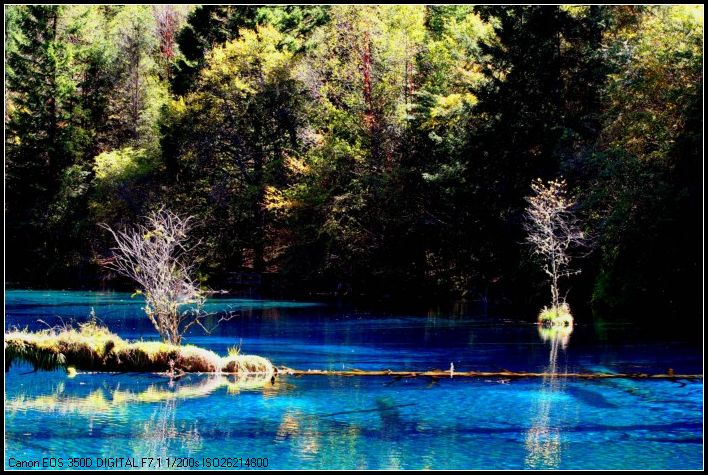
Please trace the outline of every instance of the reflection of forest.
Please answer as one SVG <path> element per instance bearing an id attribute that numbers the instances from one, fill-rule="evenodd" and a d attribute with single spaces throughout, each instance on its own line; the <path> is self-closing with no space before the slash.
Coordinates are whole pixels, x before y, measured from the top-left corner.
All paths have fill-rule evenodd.
<path id="1" fill-rule="evenodd" d="M 114 389 L 99 388 L 83 396 L 72 395 L 66 393 L 64 383 L 60 383 L 51 394 L 29 397 L 23 394 L 5 401 L 5 411 L 24 411 L 31 410 L 48 412 L 84 414 L 88 415 L 119 410 L 129 404 L 138 403 L 173 402 L 177 400 L 205 397 L 222 388 L 226 388 L 227 392 L 234 395 L 244 390 L 258 390 L 267 395 L 277 391 L 284 386 L 277 378 L 272 381 L 267 375 L 250 374 L 241 376 L 228 376 L 222 375 L 210 376 L 195 384 L 170 381 L 167 389 L 160 385 L 151 385 L 142 391 L 136 392 L 128 390 L 122 390 L 119 386 Z"/>
<path id="2" fill-rule="evenodd" d="M 90 426 L 94 418 L 124 416 L 132 405 L 143 404 L 148 416 L 135 422 L 135 431 L 129 443 L 129 447 L 135 457 L 171 457 L 178 452 L 186 457 L 195 456 L 203 449 L 204 433 L 212 428 L 200 426 L 199 421 L 182 412 L 180 417 L 180 401 L 196 398 L 204 398 L 224 388 L 226 393 L 235 396 L 244 391 L 258 392 L 266 397 L 291 389 L 292 385 L 276 378 L 271 380 L 269 376 L 254 374 L 243 376 L 212 375 L 176 381 L 171 380 L 165 384 L 152 384 L 142 391 L 133 391 L 120 388 L 120 382 L 113 388 L 99 387 L 83 395 L 72 394 L 67 390 L 64 381 L 57 385 L 51 393 L 32 397 L 23 394 L 6 400 L 5 407 L 6 413 L 33 411 L 66 415 L 76 415 L 88 418 Z"/>
<path id="3" fill-rule="evenodd" d="M 545 371 L 548 376 L 544 376 L 538 398 L 538 405 L 532 426 L 527 433 L 525 443 L 527 452 L 526 457 L 526 467 L 532 469 L 551 469 L 558 468 L 560 464 L 562 447 L 560 427 L 558 421 L 553 419 L 552 407 L 554 399 L 562 389 L 560 379 L 555 376 L 558 372 L 557 361 L 559 348 L 565 349 L 569 342 L 573 327 L 555 327 L 547 328 L 539 325 L 539 335 L 544 342 L 550 342 L 549 363 Z"/>

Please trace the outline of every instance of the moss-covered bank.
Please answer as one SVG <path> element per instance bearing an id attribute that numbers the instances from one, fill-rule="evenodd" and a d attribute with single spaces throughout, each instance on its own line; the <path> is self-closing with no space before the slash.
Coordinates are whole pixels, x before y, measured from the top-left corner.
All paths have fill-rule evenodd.
<path id="1" fill-rule="evenodd" d="M 5 370 L 9 370 L 13 362 L 24 361 L 32 365 L 35 370 L 52 370 L 60 368 L 74 368 L 81 371 L 138 372 L 192 372 L 237 374 L 256 373 L 269 374 L 275 372 L 271 362 L 260 356 L 235 354 L 223 357 L 211 351 L 190 345 L 179 346 L 153 341 L 143 341 L 129 342 L 112 333 L 108 329 L 93 322 L 89 322 L 74 328 L 69 327 L 31 332 L 24 330 L 5 332 Z"/>

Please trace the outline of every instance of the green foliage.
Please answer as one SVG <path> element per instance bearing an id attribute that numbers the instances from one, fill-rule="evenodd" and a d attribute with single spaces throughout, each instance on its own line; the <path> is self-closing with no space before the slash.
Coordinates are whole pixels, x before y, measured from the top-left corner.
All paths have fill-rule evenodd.
<path id="1" fill-rule="evenodd" d="M 190 189 L 175 190 L 175 200 L 193 211 L 197 210 L 210 235 L 216 229 L 226 229 L 231 242 L 222 249 L 223 241 L 209 247 L 209 259 L 218 262 L 237 263 L 242 257 L 243 247 L 248 248 L 249 259 L 258 271 L 264 270 L 266 239 L 270 224 L 265 208 L 266 189 L 268 185 L 280 185 L 283 180 L 283 161 L 289 156 L 297 153 L 301 103 L 300 84 L 290 75 L 293 68 L 293 53 L 279 47 L 284 36 L 273 27 L 265 26 L 241 32 L 238 39 L 216 47 L 208 54 L 195 91 L 171 104 L 167 137 L 171 152 L 179 156 L 181 160 L 173 166 L 183 182 L 190 183 Z M 194 194 L 193 189 L 205 190 L 201 195 Z"/>
<path id="2" fill-rule="evenodd" d="M 273 6 L 269 7 L 225 5 L 203 5 L 198 7 L 189 14 L 186 24 L 176 38 L 183 56 L 175 62 L 172 86 L 175 94 L 182 95 L 192 90 L 197 83 L 199 72 L 205 67 L 207 54 L 213 47 L 239 38 L 240 30 L 253 29 L 260 24 L 272 26 L 283 34 L 278 46 L 295 50 L 303 47 L 303 40 L 313 28 L 327 21 L 327 6 Z"/>
<path id="3" fill-rule="evenodd" d="M 684 297 L 700 291 L 700 284 L 692 277 L 700 267 L 700 227 L 696 218 L 700 213 L 701 180 L 698 171 L 702 158 L 702 48 L 703 28 L 702 7 L 680 6 L 644 9 L 633 24 L 607 36 L 608 49 L 614 53 L 614 71 L 608 77 L 602 138 L 607 152 L 595 156 L 590 163 L 593 176 L 586 206 L 594 212 L 591 216 L 593 224 L 598 230 L 601 255 L 600 270 L 593 288 L 593 301 L 600 308 L 622 312 L 646 304 L 668 313 L 687 305 L 685 313 L 697 310 Z"/>
<path id="4" fill-rule="evenodd" d="M 79 33 L 79 24 L 65 14 L 69 7 L 61 6 L 15 6 L 13 15 L 15 27 L 10 30 L 12 41 L 6 60 L 8 66 L 7 89 L 6 155 L 7 195 L 6 215 L 11 267 L 17 271 L 15 277 L 25 276 L 29 270 L 19 263 L 27 252 L 32 252 L 37 265 L 46 271 L 61 269 L 67 251 L 64 244 L 52 245 L 50 235 L 73 234 L 61 224 L 73 220 L 65 186 L 77 174 L 66 169 L 75 166 L 86 143 L 86 133 L 81 123 L 83 112 L 79 104 L 77 77 L 82 69 L 76 64 L 77 50 L 73 37 Z"/>
<path id="5" fill-rule="evenodd" d="M 609 39 L 609 46 L 615 51 L 616 57 L 615 71 L 610 74 L 607 89 L 607 124 L 605 129 L 606 139 L 610 145 L 645 160 L 664 160 L 671 155 L 673 144 L 682 133 L 693 102 L 701 96 L 703 24 L 702 8 L 698 6 L 678 6 L 674 8 L 656 8 L 645 13 L 636 27 L 621 30 Z"/>
<path id="6" fill-rule="evenodd" d="M 130 179 L 136 177 L 142 176 L 151 171 L 154 166 L 150 161 L 145 150 L 137 150 L 131 147 L 125 148 L 102 153 L 95 157 L 94 169 L 95 179 L 101 183 L 113 183 Z"/>
<path id="7" fill-rule="evenodd" d="M 139 146 L 156 147 L 159 140 L 157 124 L 158 114 L 168 98 L 167 85 L 160 79 L 157 59 L 159 38 L 155 31 L 156 27 L 152 7 L 132 5 L 123 8 L 116 14 L 111 23 L 113 37 L 118 49 L 115 59 L 117 64 L 116 71 L 116 92 L 109 106 L 109 120 L 116 131 L 121 145 L 129 143 Z"/>
<path id="8" fill-rule="evenodd" d="M 703 10 L 701 6 L 421 6 L 405 5 L 261 6 L 19 5 L 6 8 L 6 169 L 7 281 L 25 285 L 96 285 L 96 261 L 110 245 L 97 230 L 97 221 L 120 227 L 168 201 L 171 208 L 197 217 L 205 254 L 200 270 L 207 284 L 228 286 L 228 272 L 271 273 L 283 291 L 350 294 L 465 297 L 494 305 L 504 301 L 527 305 L 545 293 L 540 278 L 522 247 L 524 198 L 532 179 L 564 176 L 579 199 L 578 215 L 597 244 L 592 253 L 577 262 L 584 270 L 573 290 L 573 309 L 621 313 L 645 303 L 664 312 L 691 312 L 685 293 L 699 293 L 703 88 Z"/>
<path id="9" fill-rule="evenodd" d="M 415 197 L 407 203 L 399 201 L 412 183 L 402 182 L 402 175 L 410 174 L 402 164 L 404 137 L 410 121 L 414 98 L 417 56 L 422 52 L 426 33 L 424 28 L 425 12 L 424 7 L 384 6 L 368 7 L 334 6 L 329 9 L 329 23 L 313 31 L 310 41 L 313 46 L 305 52 L 297 73 L 313 98 L 309 130 L 303 138 L 308 147 L 301 164 L 290 169 L 296 183 L 283 190 L 287 228 L 296 231 L 298 244 L 290 247 L 282 257 L 283 271 L 286 275 L 300 275 L 300 279 L 315 286 L 334 281 L 343 289 L 355 282 L 360 290 L 378 286 L 401 270 L 397 261 L 404 256 L 391 253 L 411 242 L 416 211 L 404 209 L 407 204 L 415 206 Z M 399 272 L 396 276 L 411 281 L 411 275 Z M 405 239 L 403 246 L 397 247 L 394 242 Z"/>
<path id="10" fill-rule="evenodd" d="M 94 159 L 92 188 L 88 205 L 92 221 L 98 223 L 107 223 L 114 225 L 124 222 L 126 216 L 136 216 L 142 214 L 146 206 L 157 199 L 154 183 L 162 169 L 159 158 L 156 153 L 145 149 L 137 149 L 130 146 L 99 154 Z"/>

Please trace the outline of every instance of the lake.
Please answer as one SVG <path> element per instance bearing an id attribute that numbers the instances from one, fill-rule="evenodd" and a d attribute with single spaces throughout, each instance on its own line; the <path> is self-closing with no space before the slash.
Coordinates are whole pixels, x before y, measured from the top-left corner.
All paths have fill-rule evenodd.
<path id="1" fill-rule="evenodd" d="M 84 468 L 103 468 L 129 463 L 171 463 L 170 468 L 239 464 L 238 468 L 296 469 L 318 468 L 347 469 L 502 469 L 525 468 L 592 469 L 701 469 L 703 452 L 703 382 L 617 379 L 589 381 L 549 379 L 459 378 L 427 378 L 284 376 L 256 390 L 225 376 L 189 375 L 177 381 L 153 374 L 81 374 L 69 379 L 64 372 L 31 372 L 30 366 L 18 365 L 5 374 L 5 469 L 14 467 L 18 460 L 62 459 L 65 468 L 72 458 Z M 415 312 L 370 311 L 322 303 L 216 298 L 209 301 L 211 311 L 231 311 L 234 317 L 209 335 L 196 332 L 185 341 L 225 354 L 229 347 L 241 345 L 243 353 L 264 355 L 276 364 L 299 369 L 429 369 L 482 370 L 543 371 L 553 364 L 558 371 L 597 371 L 702 373 L 702 339 L 698 332 L 683 338 L 661 329 L 640 327 L 621 322 L 606 324 L 579 322 L 566 344 L 553 353 L 551 343 L 542 339 L 536 325 L 507 316 L 485 317 L 463 307 Z M 88 319 L 91 309 L 113 331 L 128 339 L 157 339 L 157 335 L 141 309 L 141 299 L 124 293 L 37 291 L 6 291 L 5 327 L 39 328 Z"/>

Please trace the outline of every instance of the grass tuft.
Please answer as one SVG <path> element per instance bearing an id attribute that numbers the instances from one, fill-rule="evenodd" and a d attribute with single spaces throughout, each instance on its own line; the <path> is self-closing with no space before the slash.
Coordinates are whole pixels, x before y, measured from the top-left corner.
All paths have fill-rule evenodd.
<path id="1" fill-rule="evenodd" d="M 538 319 L 539 323 L 552 326 L 573 326 L 573 318 L 570 312 L 570 309 L 567 303 L 563 303 L 558 306 L 544 307 L 539 314 Z"/>
<path id="2" fill-rule="evenodd" d="M 270 361 L 262 357 L 254 355 L 235 355 L 222 358 L 223 362 L 222 371 L 228 373 L 244 374 L 245 373 L 273 373 L 273 367 Z"/>
<path id="3" fill-rule="evenodd" d="M 241 352 L 241 344 L 240 342 L 238 346 L 235 345 L 228 348 L 227 351 L 228 356 L 238 356 Z"/>

